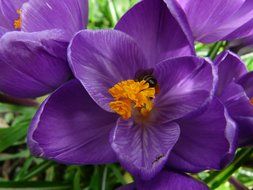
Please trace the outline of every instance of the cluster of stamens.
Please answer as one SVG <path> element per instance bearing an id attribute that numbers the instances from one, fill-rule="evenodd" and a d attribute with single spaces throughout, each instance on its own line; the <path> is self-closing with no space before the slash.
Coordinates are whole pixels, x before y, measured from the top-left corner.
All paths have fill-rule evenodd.
<path id="1" fill-rule="evenodd" d="M 17 13 L 19 16 L 19 18 L 14 21 L 14 28 L 17 29 L 21 29 L 22 20 L 21 19 L 21 9 L 19 9 L 18 8 Z"/>
<path id="2" fill-rule="evenodd" d="M 137 110 L 141 115 L 145 117 L 149 114 L 153 107 L 153 101 L 152 101 L 155 97 L 155 88 L 150 88 L 148 83 L 146 81 L 142 80 L 143 81 L 126 80 L 118 83 L 111 88 L 109 90 L 110 95 L 111 94 L 114 99 L 114 101 L 110 102 L 110 108 L 124 119 L 128 119 L 132 116 L 133 112 Z"/>

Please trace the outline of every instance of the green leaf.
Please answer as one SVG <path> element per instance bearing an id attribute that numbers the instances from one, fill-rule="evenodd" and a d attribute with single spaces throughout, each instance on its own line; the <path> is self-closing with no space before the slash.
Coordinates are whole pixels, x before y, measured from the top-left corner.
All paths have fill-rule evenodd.
<path id="1" fill-rule="evenodd" d="M 75 176 L 73 182 L 73 189 L 76 190 L 81 190 L 80 182 L 81 172 L 80 168 L 77 168 L 77 170 L 75 174 Z"/>
<path id="2" fill-rule="evenodd" d="M 95 166 L 95 168 L 92 176 L 91 181 L 89 186 L 91 190 L 101 190 L 101 182 L 102 170 L 102 166 Z"/>
<path id="3" fill-rule="evenodd" d="M 31 157 L 27 159 L 26 159 L 23 165 L 17 174 L 14 179 L 16 181 L 21 181 L 19 180 L 28 173 L 28 170 L 31 165 L 33 161 L 33 158 Z"/>
<path id="4" fill-rule="evenodd" d="M 127 184 L 126 183 L 126 182 L 123 175 L 121 173 L 120 168 L 113 164 L 112 164 L 107 167 L 111 170 L 112 170 L 113 173 L 117 180 L 123 185 Z"/>
<path id="5" fill-rule="evenodd" d="M 17 123 L 11 127 L 10 128 L 6 128 L 0 129 L 0 152 L 1 152 L 13 145 L 16 141 L 23 139 L 26 135 L 28 126 L 30 122 L 30 119 L 26 119 L 28 120 L 24 120 Z"/>
<path id="6" fill-rule="evenodd" d="M 22 181 L 26 181 L 39 174 L 43 172 L 55 164 L 53 161 L 46 161 L 48 160 L 44 161 L 35 167 L 27 173 L 27 175 L 20 177 L 20 179 L 18 180 Z"/>
<path id="7" fill-rule="evenodd" d="M 1 153 L 0 156 L 0 161 L 12 160 L 15 159 L 22 158 L 26 158 L 30 155 L 29 150 L 24 150 L 22 151 L 21 151 L 15 154 L 11 154 Z"/>

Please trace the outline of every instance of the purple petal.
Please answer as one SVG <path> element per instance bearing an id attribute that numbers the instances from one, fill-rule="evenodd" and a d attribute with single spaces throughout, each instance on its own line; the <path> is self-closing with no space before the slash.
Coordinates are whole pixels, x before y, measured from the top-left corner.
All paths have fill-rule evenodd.
<path id="1" fill-rule="evenodd" d="M 152 67 L 159 62 L 164 60 L 168 58 L 177 57 L 185 55 L 193 55 L 194 53 L 193 44 L 191 40 L 189 31 L 185 32 L 183 30 L 179 24 L 173 16 L 169 10 L 166 4 L 161 0 L 146 0 L 138 3 L 123 16 L 114 29 L 120 30 L 128 34 L 134 38 L 142 49 L 148 61 L 149 67 Z"/>
<path id="2" fill-rule="evenodd" d="M 244 89 L 246 93 L 250 99 L 253 98 L 253 84 L 252 86 L 253 82 L 253 72 L 250 72 L 246 74 L 239 79 L 238 82 Z"/>
<path id="3" fill-rule="evenodd" d="M 212 67 L 212 65 L 208 62 L 206 60 L 194 57 L 182 57 L 179 58 L 168 60 L 157 65 L 154 72 L 154 75 L 157 79 L 160 90 L 159 94 L 155 97 L 155 109 L 158 113 L 156 114 L 161 118 L 157 120 L 165 120 L 165 122 L 180 118 L 198 109 L 206 104 L 209 100 L 213 94 L 214 86 L 216 82 L 216 74 Z"/>
<path id="4" fill-rule="evenodd" d="M 0 39 L 8 30 L 7 29 L 0 26 Z"/>
<path id="5" fill-rule="evenodd" d="M 233 39 L 245 37 L 253 34 L 253 28 L 252 30 L 253 24 L 253 1 L 251 0 L 245 0 L 244 3 L 236 13 L 226 21 L 227 24 L 225 24 L 218 30 L 223 31 L 227 31 L 225 30 L 231 31 L 231 28 L 235 29 L 234 30 L 222 39 L 225 40 L 233 40 Z"/>
<path id="6" fill-rule="evenodd" d="M 186 2 L 185 0 L 176 0 L 183 6 L 196 40 L 207 43 L 208 42 L 218 41 L 228 34 L 222 31 L 217 32 L 217 29 L 230 17 L 242 6 L 245 0 L 211 0 L 213 1 L 207 0 L 190 0 Z"/>
<path id="7" fill-rule="evenodd" d="M 104 163 L 115 162 L 116 158 L 109 142 L 109 138 L 110 130 L 116 125 L 117 116 L 113 114 L 106 112 L 96 105 L 86 92 L 82 86 L 76 79 L 67 83 L 51 95 L 41 106 L 34 118 L 29 130 L 28 137 L 28 143 L 32 153 L 37 156 L 41 156 L 48 159 L 52 159 L 62 163 L 73 164 L 100 164 Z"/>
<path id="8" fill-rule="evenodd" d="M 231 51 L 238 53 L 240 55 L 242 55 L 247 54 L 252 52 L 253 48 L 253 35 L 250 35 L 250 36 L 235 40 L 233 40 L 233 41 L 229 43 L 229 49 L 231 49 Z"/>
<path id="9" fill-rule="evenodd" d="M 45 1 L 37 0 L 31 0 L 22 7 L 22 30 L 28 32 L 33 32 L 51 29 L 60 29 L 64 30 L 66 34 L 66 38 L 70 40 L 75 33 L 80 30 L 85 28 L 87 24 L 88 18 L 88 0 L 61 0 L 61 3 L 57 0 L 49 0 Z"/>
<path id="10" fill-rule="evenodd" d="M 170 171 L 165 171 L 160 172 L 156 177 L 148 181 L 136 181 L 137 185 L 136 185 L 138 190 L 171 190 L 169 189 L 178 190 L 182 190 L 186 188 L 187 186 L 187 190 L 208 190 L 208 186 L 203 183 L 187 175 L 174 172 Z"/>
<path id="11" fill-rule="evenodd" d="M 144 56 L 134 41 L 127 35 L 121 32 L 114 30 L 108 30 L 92 31 L 86 30 L 80 32 L 75 36 L 70 45 L 68 54 L 71 67 L 76 78 L 79 79 L 92 98 L 103 108 L 108 111 L 112 111 L 109 107 L 109 102 L 112 101 L 112 97 L 108 92 L 109 89 L 117 83 L 123 80 L 134 79 L 136 72 L 144 68 L 145 64 Z"/>
<path id="12" fill-rule="evenodd" d="M 225 88 L 232 82 L 237 79 L 244 74 L 248 72 L 247 71 L 246 67 L 240 58 L 235 54 L 229 51 L 224 51 L 216 58 L 215 63 L 218 67 L 218 76 L 219 78 L 218 83 L 217 90 L 216 94 L 219 96 L 221 95 L 224 89 Z"/>
<path id="13" fill-rule="evenodd" d="M 62 40 L 62 32 L 57 30 L 50 30 L 52 31 L 47 31 L 31 33 L 17 32 L 9 32 L 2 36 L 0 43 L 1 44 L 0 49 L 0 90 L 3 92 L 16 97 L 26 98 L 27 97 L 36 97 L 41 96 L 53 91 L 71 77 L 71 72 L 68 66 L 66 55 L 67 43 Z"/>
<path id="14" fill-rule="evenodd" d="M 211 1 L 207 0 L 190 0 L 186 2 L 185 0 L 177 0 L 181 5 L 185 11 L 196 40 L 206 43 L 209 43 L 221 40 L 230 40 L 238 38 L 245 37 L 253 33 L 253 28 L 252 30 L 253 22 L 253 2 L 250 0 L 215 0 Z"/>
<path id="15" fill-rule="evenodd" d="M 252 139 L 253 133 L 253 106 L 250 102 L 250 101 L 245 92 L 241 86 L 234 83 L 231 83 L 224 91 L 221 97 L 219 98 L 221 99 L 228 110 L 229 113 L 236 122 L 238 126 L 239 134 L 239 145 L 241 146 L 252 145 L 253 143 L 253 137 Z"/>
<path id="16" fill-rule="evenodd" d="M 21 8 L 24 3 L 28 1 L 29 0 L 1 0 L 0 3 L 0 26 L 2 26 L 9 29 L 10 30 L 15 30 L 14 25 L 14 21 L 18 19 L 19 18 L 19 14 L 16 12 Z"/>
<path id="17" fill-rule="evenodd" d="M 179 121 L 181 132 L 180 137 L 177 143 L 173 149 L 170 155 L 168 162 L 169 166 L 178 170 L 186 172 L 198 172 L 209 169 L 220 169 L 229 162 L 233 158 L 233 154 L 235 150 L 236 146 L 236 126 L 235 124 L 228 115 L 223 105 L 219 101 L 215 99 L 208 108 L 204 112 L 197 116 L 185 119 Z"/>
<path id="18" fill-rule="evenodd" d="M 110 142 L 111 140 L 111 145 L 118 157 L 122 166 L 126 168 L 129 172 L 135 176 L 146 180 L 150 179 L 156 175 L 163 167 L 167 160 L 169 154 L 171 150 L 177 141 L 179 136 L 180 132 L 179 126 L 175 123 L 158 124 L 154 123 L 147 125 L 141 125 L 135 124 L 135 122 L 131 120 L 125 121 L 127 120 L 119 119 L 117 125 L 112 132 Z"/>

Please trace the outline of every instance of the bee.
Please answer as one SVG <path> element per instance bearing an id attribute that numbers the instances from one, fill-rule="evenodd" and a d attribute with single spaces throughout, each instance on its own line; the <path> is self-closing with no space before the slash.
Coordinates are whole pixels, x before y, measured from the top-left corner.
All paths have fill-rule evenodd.
<path id="1" fill-rule="evenodd" d="M 152 72 L 153 74 L 153 70 L 151 69 L 149 70 L 143 71 L 139 71 L 136 75 L 136 81 L 140 81 L 139 82 L 143 80 L 147 82 L 146 83 L 150 84 L 149 85 L 149 88 L 155 88 L 156 94 L 160 91 L 159 90 L 157 79 L 153 76 Z"/>
<path id="2" fill-rule="evenodd" d="M 139 81 L 143 81 L 142 80 L 146 81 L 146 83 L 148 83 L 150 88 L 155 88 L 157 85 L 157 80 L 153 77 L 155 76 L 149 75 L 145 75 L 141 77 L 137 80 Z"/>
<path id="3" fill-rule="evenodd" d="M 166 155 L 162 154 L 159 154 L 161 155 L 158 155 L 154 161 L 151 163 L 154 164 L 164 157 Z"/>

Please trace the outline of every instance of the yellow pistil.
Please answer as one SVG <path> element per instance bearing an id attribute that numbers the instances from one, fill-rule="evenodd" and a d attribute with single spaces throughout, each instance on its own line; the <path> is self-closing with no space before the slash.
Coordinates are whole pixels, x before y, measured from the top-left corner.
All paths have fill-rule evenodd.
<path id="1" fill-rule="evenodd" d="M 21 23 L 22 25 L 21 16 L 21 9 L 19 9 L 18 8 L 17 13 L 19 16 L 19 18 L 14 21 L 14 28 L 17 29 L 21 29 Z"/>
<path id="2" fill-rule="evenodd" d="M 127 80 L 118 83 L 111 88 L 109 89 L 109 93 L 113 96 L 114 100 L 114 101 L 110 102 L 110 108 L 118 114 L 124 119 L 128 119 L 132 116 L 133 110 L 137 110 L 142 116 L 146 116 L 149 114 L 153 107 L 153 103 L 152 99 L 155 98 L 155 88 L 150 88 L 148 83 L 146 81 L 142 80 L 142 81 Z"/>

